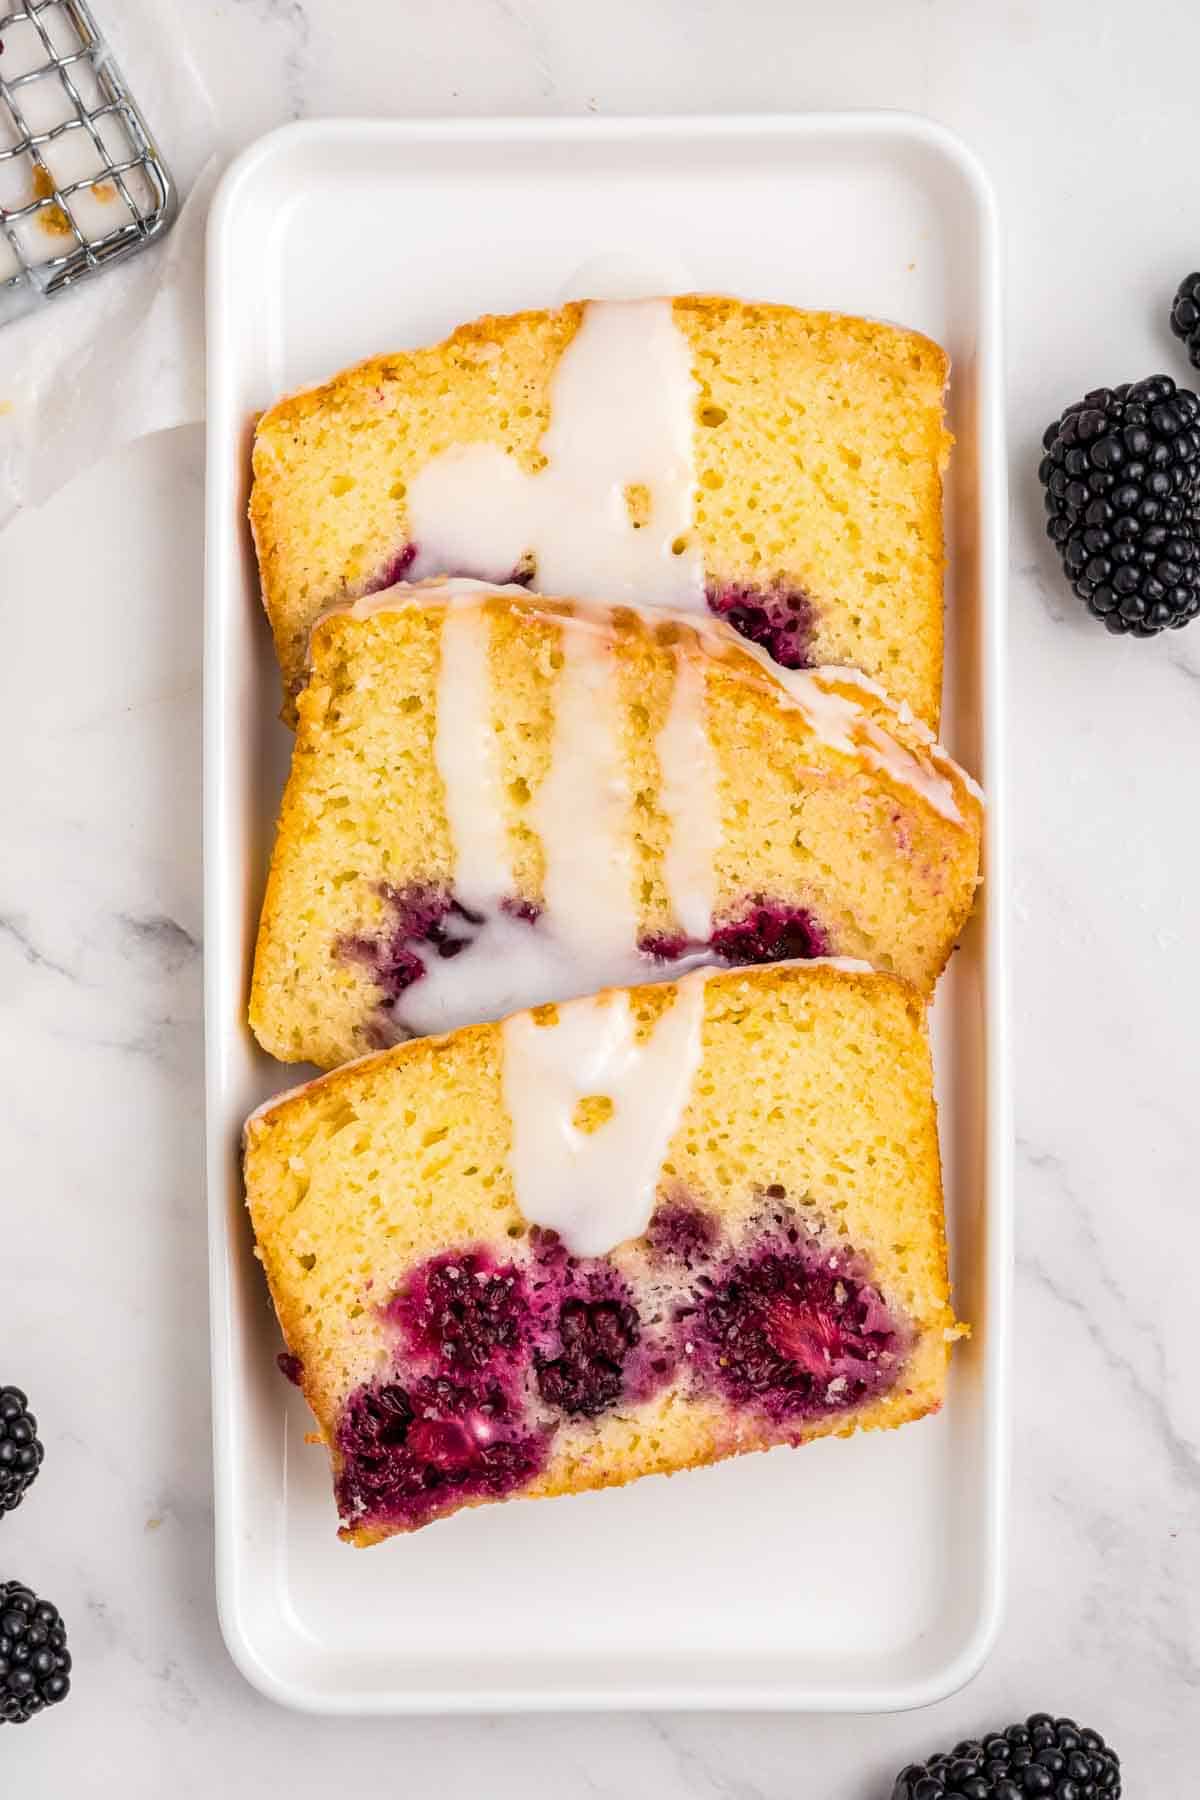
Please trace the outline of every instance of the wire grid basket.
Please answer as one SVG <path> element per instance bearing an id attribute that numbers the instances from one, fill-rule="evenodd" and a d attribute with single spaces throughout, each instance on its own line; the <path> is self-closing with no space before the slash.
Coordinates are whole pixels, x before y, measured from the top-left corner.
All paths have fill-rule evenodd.
<path id="1" fill-rule="evenodd" d="M 0 0 L 0 323 L 150 243 L 169 227 L 178 205 L 175 188 L 136 105 L 84 0 Z"/>

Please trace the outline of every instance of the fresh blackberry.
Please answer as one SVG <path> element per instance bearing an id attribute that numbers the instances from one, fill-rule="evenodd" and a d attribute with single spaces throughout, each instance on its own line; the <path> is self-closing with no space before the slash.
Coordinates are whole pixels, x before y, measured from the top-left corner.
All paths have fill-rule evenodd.
<path id="1" fill-rule="evenodd" d="M 1200 612 L 1200 536 L 1196 497 L 1200 484 L 1200 398 L 1161 375 L 1133 384 L 1093 390 L 1046 429 L 1039 477 L 1045 489 L 1048 534 L 1056 545 L 1075 592 L 1110 631 L 1144 638 L 1186 624 Z"/>
<path id="2" fill-rule="evenodd" d="M 24 1723 L 47 1707 L 64 1699 L 69 1691 L 71 1658 L 66 1646 L 66 1631 L 57 1609 L 17 1580 L 0 1582 L 0 1723 Z"/>
<path id="3" fill-rule="evenodd" d="M 965 1741 L 923 1763 L 910 1765 L 897 1776 L 891 1800 L 1076 1800 L 1119 1800 L 1122 1791 L 1119 1759 L 1099 1734 L 1072 1721 L 1042 1713 L 979 1740 Z"/>
<path id="4" fill-rule="evenodd" d="M 1181 282 L 1174 299 L 1170 316 L 1171 331 L 1186 345 L 1192 366 L 1200 369 L 1200 273 L 1191 273 Z"/>
<path id="5" fill-rule="evenodd" d="M 38 1473 L 44 1454 L 43 1447 L 37 1436 L 37 1421 L 29 1411 L 26 1395 L 15 1386 L 0 1387 L 0 1513 L 11 1511 L 18 1505 Z"/>

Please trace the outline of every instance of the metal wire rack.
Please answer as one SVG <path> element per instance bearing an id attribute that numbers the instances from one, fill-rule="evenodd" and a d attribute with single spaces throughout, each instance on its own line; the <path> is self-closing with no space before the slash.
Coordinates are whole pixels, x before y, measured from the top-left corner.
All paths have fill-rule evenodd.
<path id="1" fill-rule="evenodd" d="M 149 244 L 168 229 L 177 208 L 176 190 L 143 118 L 84 0 L 0 0 L 0 323 Z"/>

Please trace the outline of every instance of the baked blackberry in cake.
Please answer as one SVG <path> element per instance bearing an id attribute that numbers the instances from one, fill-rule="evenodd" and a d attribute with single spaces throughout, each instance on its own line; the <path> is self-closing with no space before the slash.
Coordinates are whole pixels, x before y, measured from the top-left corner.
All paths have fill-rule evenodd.
<path id="1" fill-rule="evenodd" d="M 919 333 L 863 319 L 700 294 L 652 301 L 580 303 L 466 324 L 440 345 L 376 357 L 271 408 L 257 423 L 250 509 L 262 584 L 291 710 L 313 622 L 329 604 L 412 578 L 462 574 L 580 597 L 717 613 L 789 668 L 843 663 L 863 670 L 937 729 L 943 646 L 941 480 L 950 441 L 942 420 L 947 356 Z"/>
<path id="2" fill-rule="evenodd" d="M 691 974 L 674 983 L 610 992 L 399 1046 L 269 1101 L 246 1125 L 245 1172 L 250 1217 L 289 1355 L 330 1456 L 343 1537 L 363 1546 L 481 1503 L 601 1488 L 769 1447 L 907 1423 L 940 1406 L 956 1323 L 949 1298 L 935 1110 L 922 998 L 897 977 L 812 963 Z"/>
<path id="3" fill-rule="evenodd" d="M 835 955 L 872 962 L 930 989 L 966 922 L 977 887 L 982 813 L 978 790 L 914 718 L 851 670 L 782 671 L 718 620 L 558 602 L 461 582 L 427 589 L 400 587 L 327 616 L 318 624 L 260 927 L 249 1016 L 259 1041 L 278 1058 L 330 1067 L 408 1036 L 498 1017 L 519 1007 L 663 977 L 701 961 L 735 964 Z"/>

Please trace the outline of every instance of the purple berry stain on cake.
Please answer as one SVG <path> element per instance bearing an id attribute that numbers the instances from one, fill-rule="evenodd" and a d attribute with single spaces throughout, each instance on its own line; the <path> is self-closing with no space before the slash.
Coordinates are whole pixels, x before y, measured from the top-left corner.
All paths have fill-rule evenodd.
<path id="1" fill-rule="evenodd" d="M 702 949 L 703 945 L 684 936 L 662 933 L 643 936 L 638 943 L 640 953 L 658 963 L 666 965 L 679 959 L 691 952 Z"/>
<path id="2" fill-rule="evenodd" d="M 718 1240 L 718 1225 L 713 1216 L 684 1201 L 673 1201 L 660 1204 L 655 1210 L 646 1233 L 647 1251 L 655 1261 L 678 1264 L 689 1268 L 708 1260 Z"/>
<path id="3" fill-rule="evenodd" d="M 527 1484 L 544 1464 L 550 1435 L 533 1420 L 523 1392 L 534 1336 L 526 1276 L 513 1263 L 500 1264 L 485 1248 L 476 1247 L 433 1257 L 413 1271 L 379 1312 L 397 1332 L 391 1379 L 360 1386 L 346 1405 L 337 1431 L 339 1510 L 347 1522 L 418 1525 L 471 1497 L 501 1498 Z"/>
<path id="4" fill-rule="evenodd" d="M 798 588 L 776 587 L 761 590 L 747 584 L 709 585 L 706 596 L 709 610 L 726 621 L 741 635 L 765 648 L 774 660 L 785 668 L 798 669 L 812 666 L 812 641 L 815 624 L 815 609 L 809 596 Z"/>
<path id="5" fill-rule="evenodd" d="M 276 1358 L 277 1367 L 290 1383 L 298 1387 L 302 1386 L 303 1372 L 303 1365 L 299 1357 L 288 1351 L 281 1351 Z"/>
<path id="6" fill-rule="evenodd" d="M 529 1303 L 524 1276 L 513 1264 L 498 1265 L 485 1249 L 438 1256 L 416 1269 L 384 1309 L 384 1316 L 400 1328 L 408 1356 L 429 1359 L 440 1372 L 477 1372 L 500 1363 L 510 1364 L 529 1342 Z"/>
<path id="7" fill-rule="evenodd" d="M 333 942 L 333 957 L 366 969 L 379 991 L 382 1014 L 393 1014 L 406 991 L 425 976 L 435 960 L 450 960 L 470 950 L 487 924 L 487 914 L 466 907 L 449 892 L 431 884 L 413 883 L 401 889 L 383 882 L 378 889 L 386 908 L 386 918 L 378 930 L 344 933 Z M 707 943 L 669 934 L 647 935 L 638 941 L 641 954 L 665 974 L 678 959 L 708 951 L 714 963 L 736 966 L 818 957 L 830 954 L 830 941 L 822 925 L 808 909 L 759 895 L 749 900 L 741 915 L 718 925 Z M 509 895 L 499 902 L 505 916 L 536 930 L 543 910 L 535 901 Z M 380 1046 L 394 1040 L 381 1020 Z"/>
<path id="8" fill-rule="evenodd" d="M 425 974 L 425 962 L 415 946 L 424 946 L 427 952 L 443 958 L 454 957 L 468 947 L 482 922 L 481 916 L 467 911 L 442 890 L 416 883 L 400 890 L 383 883 L 380 890 L 389 912 L 388 922 L 379 934 L 356 933 L 343 936 L 335 942 L 335 955 L 366 967 L 389 1004 L 394 1004 L 406 990 Z"/>
<path id="9" fill-rule="evenodd" d="M 406 579 L 418 555 L 418 545 L 413 542 L 408 542 L 396 553 L 387 562 L 363 591 L 367 595 L 381 592 Z"/>
<path id="10" fill-rule="evenodd" d="M 760 898 L 753 901 L 742 917 L 716 928 L 711 939 L 712 949 L 721 960 L 732 965 L 760 964 L 795 959 L 809 959 L 829 954 L 829 941 L 824 930 L 812 914 L 806 909 Z"/>
<path id="11" fill-rule="evenodd" d="M 827 1249 L 797 1232 L 788 1232 L 783 1239 L 717 1270 L 694 1289 L 694 1305 L 683 1308 L 678 1327 L 691 1347 L 688 1353 L 696 1373 L 732 1404 L 762 1412 L 777 1423 L 814 1418 L 849 1409 L 886 1392 L 894 1383 L 910 1344 L 910 1334 L 886 1305 L 860 1259 L 845 1251 Z"/>
<path id="12" fill-rule="evenodd" d="M 336 1486 L 339 1512 L 348 1524 L 418 1526 L 472 1498 L 501 1499 L 527 1485 L 545 1464 L 546 1435 L 527 1428 L 500 1383 L 459 1383 L 447 1377 L 422 1377 L 406 1386 L 397 1381 L 367 1384 L 356 1391 L 345 1408 L 336 1434 L 340 1465 Z"/>
<path id="13" fill-rule="evenodd" d="M 414 884 L 400 891 L 385 884 L 380 890 L 391 914 L 387 925 L 379 935 L 349 934 L 337 940 L 334 954 L 367 967 L 388 1004 L 394 1004 L 400 996 L 426 973 L 426 963 L 416 946 L 424 946 L 428 955 L 450 960 L 470 947 L 484 922 L 483 916 L 464 907 L 447 894 L 431 886 Z"/>
<path id="14" fill-rule="evenodd" d="M 650 1286 L 638 1285 L 608 1258 L 576 1258 L 553 1231 L 530 1227 L 522 1249 L 503 1263 L 482 1245 L 441 1253 L 414 1269 L 379 1311 L 396 1338 L 390 1371 L 353 1391 L 336 1429 L 338 1505 L 349 1527 L 418 1527 L 472 1499 L 502 1499 L 531 1484 L 546 1466 L 558 1429 L 650 1400 L 687 1369 L 686 1386 L 766 1419 L 786 1438 L 798 1424 L 847 1411 L 884 1393 L 895 1383 L 912 1345 L 911 1329 L 885 1304 L 862 1257 L 843 1247 L 830 1248 L 797 1224 L 782 1187 L 765 1188 L 767 1207 L 734 1253 L 715 1219 L 685 1195 L 658 1205 L 642 1243 Z"/>
<path id="15" fill-rule="evenodd" d="M 542 907 L 535 902 L 515 897 L 506 897 L 501 902 L 501 909 L 507 916 L 531 925 L 537 925 L 542 913 Z"/>
<path id="16" fill-rule="evenodd" d="M 334 940 L 333 956 L 365 968 L 381 991 L 383 1008 L 392 1010 L 405 992 L 426 974 L 431 960 L 451 960 L 471 948 L 487 921 L 486 915 L 462 905 L 453 895 L 430 884 L 414 883 L 400 889 L 384 882 L 378 889 L 387 907 L 387 920 L 379 931 L 347 933 Z M 542 910 L 533 902 L 508 896 L 499 903 L 507 915 L 534 927 Z"/>
<path id="17" fill-rule="evenodd" d="M 530 1231 L 527 1269 L 496 1261 L 483 1247 L 441 1254 L 413 1270 L 380 1312 L 397 1333 L 390 1378 L 367 1383 L 349 1397 L 337 1430 L 339 1511 L 350 1526 L 420 1525 L 472 1497 L 501 1498 L 527 1485 L 544 1466 L 556 1428 L 565 1419 L 595 1418 L 625 1398 L 647 1398 L 674 1370 L 670 1346 L 645 1344 L 632 1294 L 617 1270 L 604 1259 L 575 1259 L 553 1232 Z"/>
<path id="18" fill-rule="evenodd" d="M 813 913 L 802 907 L 760 896 L 748 900 L 744 913 L 717 926 L 708 940 L 690 939 L 682 935 L 654 934 L 639 939 L 640 952 L 665 968 L 681 958 L 709 950 L 714 963 L 737 966 L 821 957 L 830 954 L 830 942 L 825 930 Z"/>

